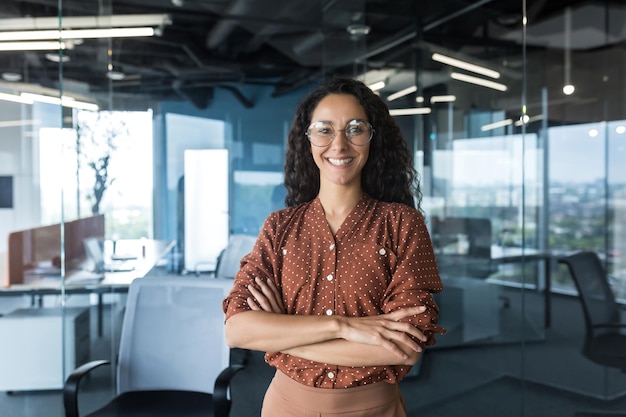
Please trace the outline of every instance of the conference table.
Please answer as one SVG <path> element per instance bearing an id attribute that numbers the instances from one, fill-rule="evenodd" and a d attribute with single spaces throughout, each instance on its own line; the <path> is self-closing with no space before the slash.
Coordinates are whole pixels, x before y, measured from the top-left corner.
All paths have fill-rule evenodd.
<path id="1" fill-rule="evenodd" d="M 0 296 L 31 296 L 33 306 L 38 303 L 41 307 L 43 298 L 48 295 L 97 294 L 98 298 L 98 334 L 102 335 L 103 301 L 103 295 L 110 293 L 126 293 L 133 280 L 147 276 L 169 253 L 175 245 L 175 241 L 147 239 L 127 239 L 114 242 L 105 242 L 105 255 L 109 268 L 102 272 L 92 272 L 88 259 L 68 269 L 65 274 L 58 271 L 42 269 L 36 269 L 25 274 L 23 283 L 0 287 Z M 114 254 L 112 250 L 113 244 L 115 248 Z"/>

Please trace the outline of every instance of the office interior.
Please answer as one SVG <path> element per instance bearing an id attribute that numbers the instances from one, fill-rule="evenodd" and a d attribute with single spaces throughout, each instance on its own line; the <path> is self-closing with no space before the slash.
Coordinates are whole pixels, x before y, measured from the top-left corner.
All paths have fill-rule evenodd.
<path id="1" fill-rule="evenodd" d="M 64 416 L 61 387 L 73 368 L 93 358 L 115 361 L 130 281 L 155 276 L 192 276 L 205 280 L 215 279 L 220 253 L 242 236 L 255 237 L 268 213 L 283 207 L 282 172 L 287 133 L 298 101 L 327 76 L 339 75 L 363 79 L 388 105 L 412 150 L 423 196 L 421 204 L 429 226 L 445 289 L 438 297 L 441 324 L 448 329 L 401 384 L 409 416 L 569 416 L 586 408 L 626 413 L 626 376 L 618 369 L 595 364 L 581 354 L 586 328 L 573 279 L 557 258 L 583 249 L 597 252 L 619 305 L 626 299 L 626 5 L 623 1 L 533 0 L 430 1 L 244 0 L 18 0 L 6 2 L 0 14 L 0 349 L 0 413 L 4 416 Z M 246 369 L 234 380 L 232 416 L 256 416 L 272 372 L 254 352 Z M 116 391 L 113 366 L 88 382 L 80 406 L 85 411 L 97 408 Z M 98 272 L 83 246 L 86 238 L 98 237 L 103 264 Z"/>

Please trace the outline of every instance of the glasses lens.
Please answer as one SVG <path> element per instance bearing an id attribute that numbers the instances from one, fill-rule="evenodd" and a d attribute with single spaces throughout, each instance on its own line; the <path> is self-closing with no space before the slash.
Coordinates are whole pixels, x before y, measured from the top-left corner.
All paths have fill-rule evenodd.
<path id="1" fill-rule="evenodd" d="M 326 146 L 330 144 L 334 138 L 335 132 L 333 126 L 329 122 L 319 121 L 311 124 L 307 131 L 307 135 L 311 143 L 316 146 Z"/>
<path id="2" fill-rule="evenodd" d="M 366 121 L 362 120 L 352 120 L 346 125 L 345 130 L 345 134 L 347 139 L 352 143 L 356 145 L 363 145 L 369 142 L 372 137 L 372 128 L 370 124 Z"/>

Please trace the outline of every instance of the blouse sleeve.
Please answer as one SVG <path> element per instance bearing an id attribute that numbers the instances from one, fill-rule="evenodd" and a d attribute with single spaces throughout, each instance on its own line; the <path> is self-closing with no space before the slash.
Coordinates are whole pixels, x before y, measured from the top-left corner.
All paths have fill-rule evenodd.
<path id="1" fill-rule="evenodd" d="M 422 331 L 428 338 L 424 345 L 435 345 L 435 333 L 443 334 L 446 330 L 438 325 L 439 309 L 433 298 L 432 294 L 442 291 L 443 287 L 439 274 L 430 236 L 423 217 L 418 211 L 412 210 L 406 209 L 399 212 L 397 218 L 393 219 L 393 223 L 397 225 L 395 238 L 396 246 L 397 262 L 383 302 L 382 311 L 389 312 L 408 307 L 424 305 L 428 309 L 423 313 L 406 319 Z"/>
<path id="2" fill-rule="evenodd" d="M 247 302 L 247 298 L 251 296 L 247 286 L 254 284 L 255 277 L 264 280 L 269 278 L 274 279 L 274 271 L 275 259 L 272 242 L 276 227 L 276 215 L 274 212 L 266 219 L 252 251 L 241 260 L 240 264 L 240 268 L 234 278 L 234 284 L 228 296 L 223 300 L 222 305 L 223 310 L 226 316 L 225 320 L 240 312 L 252 310 Z"/>

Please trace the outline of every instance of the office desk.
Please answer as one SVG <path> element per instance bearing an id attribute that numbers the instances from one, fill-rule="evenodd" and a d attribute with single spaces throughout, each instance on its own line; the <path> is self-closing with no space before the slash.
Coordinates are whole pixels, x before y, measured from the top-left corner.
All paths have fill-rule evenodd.
<path id="1" fill-rule="evenodd" d="M 24 283 L 11 285 L 0 289 L 0 296 L 9 296 L 30 295 L 34 301 L 38 296 L 40 305 L 42 297 L 47 295 L 74 294 L 98 294 L 98 334 L 102 335 L 103 293 L 126 293 L 133 280 L 147 275 L 163 257 L 167 255 L 175 245 L 175 241 L 169 241 L 145 239 L 133 239 L 116 241 L 116 254 L 133 254 L 137 259 L 130 260 L 135 268 L 130 271 L 95 273 L 83 268 L 87 267 L 86 263 L 74 269 L 67 271 L 65 275 L 52 276 L 48 274 L 27 273 L 24 279 Z M 110 249 L 105 251 L 105 257 L 110 257 Z"/>
<path id="2" fill-rule="evenodd" d="M 544 294 L 544 324 L 546 329 L 551 326 L 551 265 L 553 257 L 552 252 L 529 248 L 511 247 L 504 247 L 496 245 L 491 245 L 491 256 L 488 258 L 473 258 L 476 260 L 480 260 L 492 266 L 504 264 L 531 262 L 542 262 L 544 267 L 545 284 L 543 292 Z M 459 265 L 461 268 L 465 262 L 471 262 L 472 257 L 461 253 L 437 253 L 436 256 L 439 263 L 447 265 Z M 539 285 L 537 285 L 537 290 L 540 290 Z"/>

